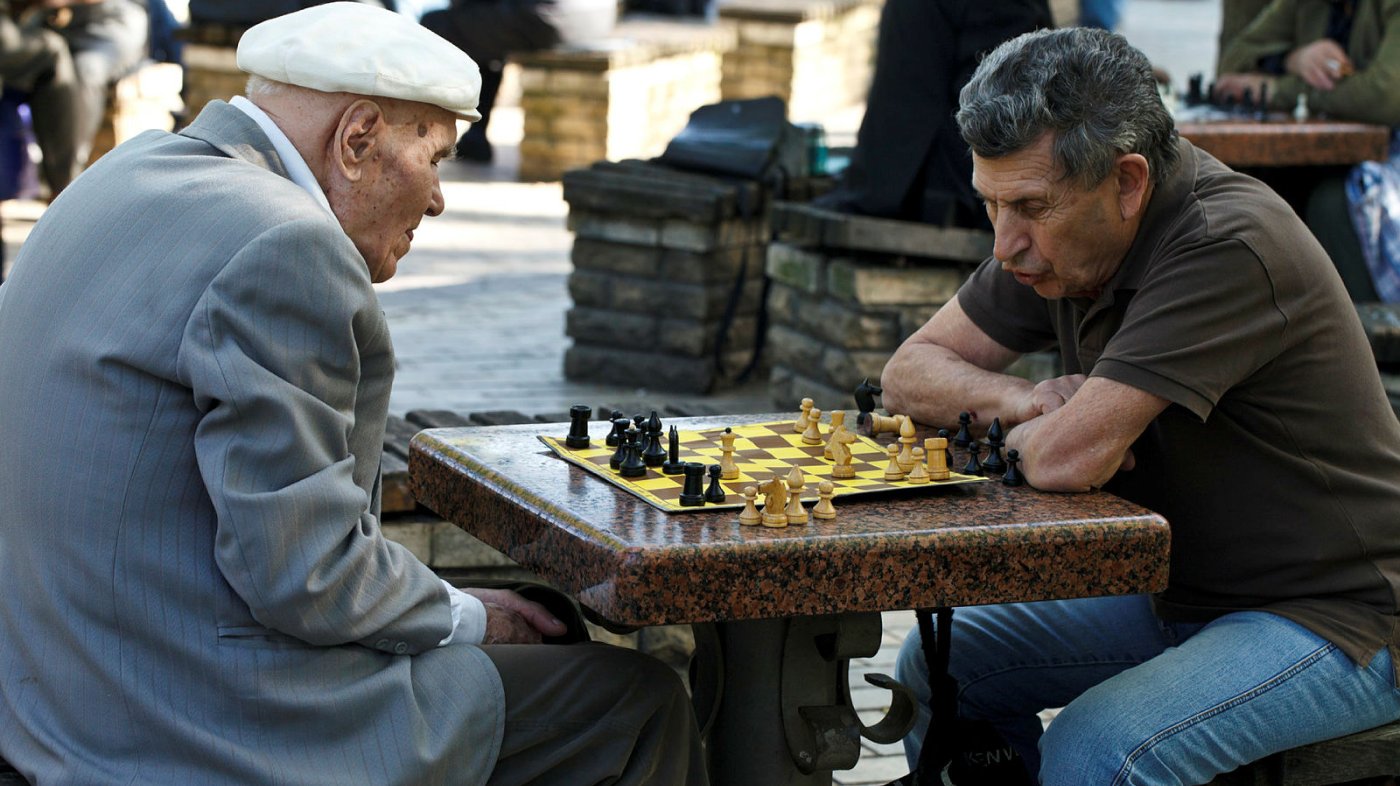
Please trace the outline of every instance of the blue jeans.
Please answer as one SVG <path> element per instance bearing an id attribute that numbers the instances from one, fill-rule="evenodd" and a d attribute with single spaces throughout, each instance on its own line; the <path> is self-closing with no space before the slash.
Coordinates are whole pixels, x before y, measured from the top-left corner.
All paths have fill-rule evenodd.
<path id="1" fill-rule="evenodd" d="M 1395 688 L 1390 654 L 1384 649 L 1362 668 L 1332 644 L 1287 619 L 1264 612 L 1237 612 L 1203 625 L 1165 623 L 1156 618 L 1145 595 L 962 608 L 953 615 L 949 673 L 957 680 L 959 717 L 990 722 L 1021 755 L 1030 771 L 1046 786 L 1198 784 L 1274 752 L 1371 728 L 1400 718 L 1400 692 Z M 912 769 L 929 724 L 927 671 L 917 628 L 903 644 L 895 676 L 923 698 L 921 717 L 904 744 Z M 1064 708 L 1043 735 L 1036 712 L 1053 707 Z"/>

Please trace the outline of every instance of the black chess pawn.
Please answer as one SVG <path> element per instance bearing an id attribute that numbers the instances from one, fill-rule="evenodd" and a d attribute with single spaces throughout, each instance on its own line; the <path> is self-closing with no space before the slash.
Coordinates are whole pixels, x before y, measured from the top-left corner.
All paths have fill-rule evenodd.
<path id="1" fill-rule="evenodd" d="M 573 405 L 570 410 L 570 419 L 571 423 L 569 432 L 565 439 L 566 446 L 572 449 L 580 449 L 589 447 L 590 437 L 588 430 L 588 425 L 592 412 L 592 408 L 585 405 Z"/>
<path id="2" fill-rule="evenodd" d="M 1006 465 L 1001 453 L 1005 443 L 1005 435 L 998 417 L 994 419 L 987 435 L 988 451 L 986 459 L 981 462 L 982 467 L 987 473 L 999 474 L 1005 471 Z"/>
<path id="3" fill-rule="evenodd" d="M 946 467 L 954 467 L 954 462 L 953 453 L 951 447 L 951 441 L 949 441 L 949 431 L 946 429 L 938 429 L 937 436 L 945 440 Z"/>
<path id="4" fill-rule="evenodd" d="M 625 437 L 626 443 L 626 453 L 620 465 L 619 470 L 622 477 L 629 478 L 644 477 L 647 473 L 647 466 L 642 456 L 642 435 L 634 426 L 628 428 Z"/>
<path id="5" fill-rule="evenodd" d="M 695 462 L 688 462 L 685 466 L 685 476 L 682 491 L 679 497 L 679 503 L 683 506 L 701 506 L 705 504 L 704 479 L 705 465 Z"/>
<path id="6" fill-rule="evenodd" d="M 618 427 L 618 421 L 623 418 L 622 412 L 618 410 L 611 410 L 609 421 L 613 426 L 605 440 L 605 444 L 609 447 L 617 447 L 621 441 L 621 436 L 626 426 Z"/>
<path id="7" fill-rule="evenodd" d="M 1260 84 L 1258 99 L 1254 115 L 1255 119 L 1262 122 L 1268 120 L 1269 85 L 1266 80 Z"/>
<path id="8" fill-rule="evenodd" d="M 979 461 L 980 447 L 980 443 L 974 441 L 969 443 L 967 447 L 969 458 L 967 464 L 962 468 L 962 473 L 968 475 L 980 476 L 984 474 L 982 466 Z"/>
<path id="9" fill-rule="evenodd" d="M 668 436 L 669 440 L 669 453 L 668 458 L 662 465 L 662 472 L 667 475 L 675 475 L 683 473 L 685 464 L 679 460 L 679 436 L 677 427 L 673 424 L 670 428 Z"/>
<path id="10" fill-rule="evenodd" d="M 1188 90 L 1185 100 L 1187 106 L 1196 106 L 1202 103 L 1204 99 L 1203 88 L 1204 77 L 1203 73 L 1198 72 L 1190 76 L 1188 80 Z"/>
<path id="11" fill-rule="evenodd" d="M 708 472 L 710 480 L 707 488 L 704 494 L 704 500 L 709 503 L 717 504 L 725 502 L 726 497 L 726 493 L 720 481 L 721 472 L 722 472 L 720 465 L 715 464 L 708 467 Z"/>
<path id="12" fill-rule="evenodd" d="M 614 470 L 619 470 L 621 464 L 626 457 L 627 451 L 627 430 L 632 421 L 624 417 L 619 417 L 613 420 L 613 431 L 618 435 L 615 452 L 610 459 L 609 465 Z"/>
<path id="13" fill-rule="evenodd" d="M 971 414 L 965 411 L 959 414 L 959 428 L 952 441 L 955 446 L 962 448 L 966 447 L 973 442 L 969 427 L 970 427 Z"/>
<path id="14" fill-rule="evenodd" d="M 1003 484 L 1009 486 L 1020 486 L 1024 484 L 1024 478 L 1019 469 L 1020 458 L 1018 449 L 1010 449 L 1007 453 L 1006 460 L 1008 465 L 1002 480 Z"/>

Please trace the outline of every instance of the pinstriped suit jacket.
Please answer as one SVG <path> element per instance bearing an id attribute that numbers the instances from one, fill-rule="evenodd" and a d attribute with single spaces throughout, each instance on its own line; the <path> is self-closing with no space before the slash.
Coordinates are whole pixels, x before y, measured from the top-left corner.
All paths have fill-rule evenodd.
<path id="1" fill-rule="evenodd" d="M 147 133 L 109 154 L 65 191 L 36 226 L 0 296 L 0 753 L 33 780 L 46 784 L 483 783 L 499 750 L 505 702 L 499 676 L 480 648 L 459 644 L 435 648 L 452 626 L 446 593 L 432 572 L 380 532 L 378 467 L 393 364 L 392 345 L 363 260 L 330 215 L 289 180 L 269 141 L 243 112 L 216 101 L 183 134 Z"/>

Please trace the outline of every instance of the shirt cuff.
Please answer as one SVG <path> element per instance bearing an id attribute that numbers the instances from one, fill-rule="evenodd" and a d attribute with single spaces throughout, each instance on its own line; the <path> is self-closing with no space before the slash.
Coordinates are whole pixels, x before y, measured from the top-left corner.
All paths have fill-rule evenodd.
<path id="1" fill-rule="evenodd" d="M 453 625 L 452 631 L 437 646 L 445 646 L 457 639 L 469 644 L 482 644 L 486 630 L 486 611 L 483 603 L 476 597 L 464 592 L 443 579 L 443 584 L 448 591 Z"/>

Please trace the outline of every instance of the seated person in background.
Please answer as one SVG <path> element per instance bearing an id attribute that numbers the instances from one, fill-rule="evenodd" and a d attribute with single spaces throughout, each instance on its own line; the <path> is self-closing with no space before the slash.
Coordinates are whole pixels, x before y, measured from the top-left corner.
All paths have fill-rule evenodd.
<path id="1" fill-rule="evenodd" d="M 41 153 L 40 173 L 51 198 L 58 195 L 78 173 L 86 159 L 86 154 L 80 155 L 77 142 L 83 109 L 82 94 L 71 53 L 65 39 L 42 23 L 45 10 L 56 11 L 80 0 L 46 0 L 41 4 L 11 0 L 0 0 L 0 79 L 6 88 L 23 92 L 30 107 L 34 134 Z"/>
<path id="2" fill-rule="evenodd" d="M 970 186 L 971 158 L 953 119 L 958 93 L 985 52 L 1022 33 L 1053 25 L 1046 0 L 886 0 L 879 27 L 876 64 L 865 113 L 850 164 L 836 188 L 816 201 L 817 205 L 841 211 L 949 226 L 988 228 L 981 206 Z"/>
<path id="3" fill-rule="evenodd" d="M 707 782 L 694 711 L 673 670 L 635 651 L 599 645 L 540 644 L 566 627 L 542 607 L 506 590 L 455 590 L 380 530 L 380 461 L 394 362 L 388 327 L 371 283 L 390 279 L 422 219 L 445 210 L 437 167 L 452 152 L 458 118 L 474 119 L 479 80 L 471 58 L 398 13 L 357 3 L 330 3 L 272 19 L 243 33 L 236 58 L 250 77 L 247 98 L 211 102 L 181 134 L 147 131 L 91 166 L 36 222 L 0 297 L 0 595 L 0 754 L 34 783 L 153 784 L 641 784 L 701 786 Z"/>
<path id="4" fill-rule="evenodd" d="M 1262 85 L 1267 85 L 1271 107 L 1291 111 L 1302 95 L 1310 112 L 1336 119 L 1400 126 L 1400 23 L 1400 0 L 1276 0 L 1261 11 L 1225 48 L 1221 55 L 1217 92 L 1238 98 L 1249 88 L 1257 96 Z M 1347 207 L 1345 168 L 1328 169 L 1313 167 L 1261 173 L 1303 216 L 1337 267 L 1353 300 L 1368 301 L 1378 299 Z"/>
<path id="5" fill-rule="evenodd" d="M 1083 28 L 1027 34 L 989 54 L 962 93 L 956 121 L 973 152 L 973 181 L 995 229 L 993 253 L 944 307 L 898 349 L 883 372 L 884 405 L 926 424 L 951 424 L 964 409 L 983 427 L 999 416 L 1030 484 L 1047 491 L 1074 492 L 1102 488 L 1162 514 L 1171 527 L 1170 583 L 1160 596 L 1109 597 L 960 609 L 955 618 L 950 668 L 961 721 L 990 723 L 1021 753 L 1030 778 L 1048 786 L 1198 784 L 1274 752 L 1400 720 L 1400 430 L 1353 306 L 1321 248 L 1281 198 L 1254 179 L 1234 172 L 1177 135 L 1144 56 L 1118 35 Z M 1058 345 L 1066 375 L 1037 384 L 1001 372 L 1021 354 Z M 897 678 L 927 697 L 929 678 L 916 630 L 900 655 Z M 906 746 L 915 761 L 930 717 L 926 713 Z M 1042 735 L 1039 710 L 1065 707 Z"/>
<path id="6" fill-rule="evenodd" d="M 617 0 L 452 0 L 450 7 L 424 14 L 421 21 L 423 25 L 458 47 L 481 65 L 482 86 L 479 110 L 481 118 L 462 135 L 456 147 L 456 157 L 467 161 L 486 163 L 493 159 L 493 151 L 486 133 L 508 55 L 514 52 L 527 52 L 547 49 L 562 43 L 570 44 L 605 38 L 616 22 Z"/>
<path id="7" fill-rule="evenodd" d="M 83 104 L 75 139 L 80 161 L 85 163 L 89 160 L 95 137 L 102 123 L 106 107 L 109 86 L 135 70 L 146 56 L 150 25 L 147 8 L 143 0 L 86 0 L 72 4 L 70 17 L 60 26 L 55 26 L 68 42 L 78 76 Z"/>

